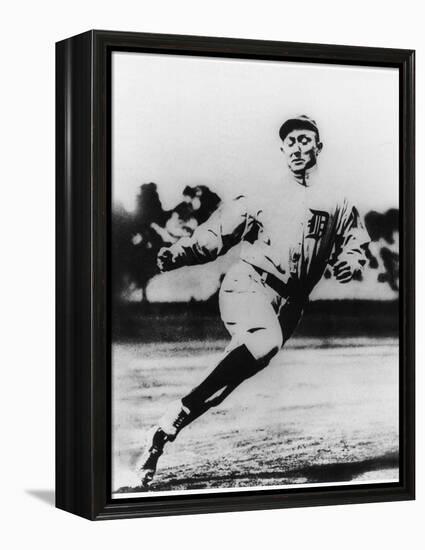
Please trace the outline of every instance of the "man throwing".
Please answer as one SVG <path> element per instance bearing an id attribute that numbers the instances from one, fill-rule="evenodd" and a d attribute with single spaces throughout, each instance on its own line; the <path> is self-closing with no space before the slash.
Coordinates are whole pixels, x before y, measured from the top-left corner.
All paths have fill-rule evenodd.
<path id="1" fill-rule="evenodd" d="M 348 283 L 366 263 L 365 251 L 369 238 L 356 209 L 327 182 L 321 181 L 317 173 L 317 161 L 323 146 L 317 124 L 304 114 L 285 121 L 280 128 L 281 149 L 289 169 L 289 178 L 272 198 L 266 196 L 251 203 L 248 197 L 240 196 L 218 210 L 188 238 L 183 238 L 168 248 L 162 248 L 158 255 L 158 267 L 162 272 L 215 260 L 237 244 L 242 243 L 239 260 L 228 271 L 221 285 L 219 299 L 221 317 L 232 338 L 222 359 L 202 381 L 180 400 L 170 406 L 153 430 L 146 450 L 138 462 L 138 474 L 144 487 L 151 482 L 156 471 L 158 460 L 168 442 L 172 442 L 181 430 L 212 407 L 217 405 L 245 380 L 264 369 L 291 335 L 300 319 L 311 292 L 322 276 L 327 266 L 331 266 L 335 278 L 341 283 Z"/>

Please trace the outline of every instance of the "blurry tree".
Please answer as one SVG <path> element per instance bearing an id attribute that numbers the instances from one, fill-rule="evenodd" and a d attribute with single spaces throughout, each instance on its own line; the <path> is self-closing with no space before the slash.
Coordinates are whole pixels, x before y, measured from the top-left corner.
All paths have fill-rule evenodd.
<path id="1" fill-rule="evenodd" d="M 200 185 L 194 187 L 186 186 L 183 192 L 183 196 L 186 203 L 188 203 L 191 207 L 194 218 L 197 220 L 198 224 L 204 223 L 218 207 L 221 201 L 220 197 L 209 189 L 207 186 Z"/>
<path id="2" fill-rule="evenodd" d="M 365 224 L 372 241 L 368 249 L 369 268 L 374 269 L 378 269 L 379 271 L 377 278 L 379 282 L 388 283 L 392 290 L 399 291 L 399 211 L 396 209 L 390 209 L 383 213 L 372 211 L 368 212 L 365 217 Z"/>
<path id="3" fill-rule="evenodd" d="M 146 299 L 146 288 L 152 277 L 157 273 L 156 260 L 159 249 L 177 242 L 181 237 L 190 237 L 198 226 L 206 221 L 218 207 L 221 201 L 218 195 L 205 186 L 201 185 L 192 187 L 186 186 L 182 194 L 182 201 L 170 210 L 163 210 L 156 183 L 141 184 L 136 200 L 136 208 L 134 213 L 129 213 L 121 206 L 116 206 L 113 212 L 112 237 L 112 273 L 114 294 L 123 298 L 128 298 L 138 289 L 142 299 Z M 371 211 L 366 214 L 365 223 L 371 239 L 367 252 L 368 258 L 368 267 L 377 271 L 377 282 L 386 283 L 395 291 L 399 291 L 399 213 L 397 209 L 390 209 L 383 213 Z M 324 275 L 327 279 L 333 275 L 327 269 Z"/>
<path id="4" fill-rule="evenodd" d="M 113 288 L 115 296 L 127 297 L 136 289 L 140 290 L 142 299 L 146 299 L 146 289 L 150 280 L 157 272 L 156 260 L 159 249 L 163 246 L 169 246 L 181 238 L 191 236 L 198 225 L 204 222 L 217 209 L 221 199 L 206 186 L 186 187 L 183 192 L 183 201 L 172 209 L 167 211 L 163 209 L 156 184 L 151 182 L 140 186 L 140 191 L 136 199 L 136 208 L 134 213 L 130 214 L 121 207 L 117 207 L 113 212 L 112 249 L 113 261 Z"/>

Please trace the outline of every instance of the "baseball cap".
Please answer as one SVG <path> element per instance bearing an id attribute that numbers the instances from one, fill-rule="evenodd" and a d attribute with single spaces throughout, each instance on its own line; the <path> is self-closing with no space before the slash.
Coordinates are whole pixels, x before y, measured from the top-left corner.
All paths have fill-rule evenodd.
<path id="1" fill-rule="evenodd" d="M 312 119 L 306 115 L 300 115 L 289 119 L 284 122 L 280 128 L 279 135 L 282 141 L 283 141 L 288 134 L 292 131 L 296 129 L 306 129 L 314 131 L 317 135 L 317 138 L 320 139 L 318 126 L 316 122 Z"/>

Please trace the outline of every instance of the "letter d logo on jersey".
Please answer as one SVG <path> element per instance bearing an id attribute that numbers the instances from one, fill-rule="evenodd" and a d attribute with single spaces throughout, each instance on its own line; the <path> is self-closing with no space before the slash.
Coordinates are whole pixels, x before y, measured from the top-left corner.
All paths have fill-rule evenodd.
<path id="1" fill-rule="evenodd" d="M 326 230 L 329 218 L 329 214 L 324 211 L 310 209 L 310 211 L 313 215 L 308 222 L 307 226 L 308 228 L 308 233 L 305 238 L 312 238 L 317 240 L 321 238 Z"/>

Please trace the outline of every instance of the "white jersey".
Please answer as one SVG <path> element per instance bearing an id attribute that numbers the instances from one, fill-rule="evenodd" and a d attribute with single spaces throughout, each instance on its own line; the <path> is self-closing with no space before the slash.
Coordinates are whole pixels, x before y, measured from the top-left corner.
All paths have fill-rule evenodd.
<path id="1" fill-rule="evenodd" d="M 287 296 L 308 296 L 323 274 L 327 265 L 332 265 L 345 256 L 350 256 L 350 264 L 362 268 L 366 262 L 365 249 L 370 240 L 357 209 L 344 197 L 337 196 L 331 187 L 318 182 L 310 186 L 303 186 L 291 179 L 282 189 L 281 196 L 251 201 L 245 196 L 240 196 L 224 205 L 196 230 L 190 238 L 182 239 L 172 247 L 176 260 L 175 266 L 199 264 L 214 260 L 238 243 L 242 243 L 240 258 L 255 267 L 276 277 L 286 289 Z"/>

